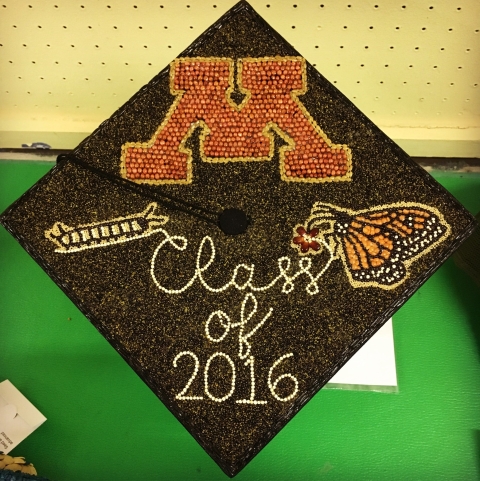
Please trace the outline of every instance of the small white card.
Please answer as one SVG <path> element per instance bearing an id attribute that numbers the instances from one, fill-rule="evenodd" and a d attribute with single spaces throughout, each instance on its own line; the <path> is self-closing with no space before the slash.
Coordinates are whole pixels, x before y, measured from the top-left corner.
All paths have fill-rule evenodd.
<path id="1" fill-rule="evenodd" d="M 357 352 L 329 382 L 326 387 L 335 388 L 389 391 L 395 391 L 397 387 L 397 380 L 392 322 L 391 318 L 387 323 L 383 325 L 368 342 L 363 346 Z"/>
<path id="2" fill-rule="evenodd" d="M 10 381 L 6 380 L 0 383 L 0 450 L 7 454 L 22 441 L 43 423 L 46 419 L 22 394 Z"/>

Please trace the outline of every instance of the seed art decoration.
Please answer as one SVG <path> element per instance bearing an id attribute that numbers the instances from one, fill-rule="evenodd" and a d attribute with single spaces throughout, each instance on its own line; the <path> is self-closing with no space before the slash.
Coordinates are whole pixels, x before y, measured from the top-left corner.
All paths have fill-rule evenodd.
<path id="1" fill-rule="evenodd" d="M 445 221 L 442 214 L 436 209 L 425 205 L 410 203 L 391 204 L 361 211 L 356 211 L 322 203 L 315 203 L 310 216 L 305 223 L 306 227 L 297 226 L 292 244 L 302 254 L 321 252 L 321 242 L 327 242 L 336 253 L 336 257 L 342 260 L 350 282 L 353 287 L 365 287 L 372 286 L 384 289 L 393 289 L 405 281 L 409 274 L 407 268 L 415 259 L 427 253 L 446 238 L 450 233 L 450 227 Z"/>
<path id="2" fill-rule="evenodd" d="M 82 250 L 126 242 L 148 236 L 163 230 L 159 227 L 168 221 L 168 217 L 155 215 L 154 213 L 157 207 L 157 203 L 151 203 L 143 212 L 102 222 L 88 224 L 79 226 L 74 228 L 67 226 L 61 222 L 56 222 L 54 226 L 45 232 L 45 237 L 51 240 L 58 247 L 55 252 L 64 253 L 78 252 Z"/>
<path id="3" fill-rule="evenodd" d="M 266 456 L 261 451 L 295 415 L 426 280 L 476 227 L 472 216 L 347 99 L 243 0 L 215 23 L 68 155 L 60 157 L 51 171 L 2 214 L 1 221 L 228 476 L 235 476 L 259 453 L 259 460 L 248 465 L 250 479 L 264 478 Z M 179 469 L 167 460 L 169 479 L 196 478 L 198 465 L 187 456 Z M 318 459 L 300 459 L 308 479 L 318 475 Z M 328 413 L 319 409 L 317 430 L 321 430 Z M 158 425 L 158 443 L 164 442 L 168 434 Z M 125 397 L 139 385 L 125 385 Z M 291 446 L 279 446 L 286 456 L 291 455 Z M 275 477 L 278 471 L 273 462 L 270 473 Z"/>
<path id="4" fill-rule="evenodd" d="M 306 93 L 307 89 L 305 59 L 298 57 L 241 58 L 236 64 L 229 58 L 178 58 L 170 66 L 170 91 L 176 98 L 164 120 L 148 143 L 128 142 L 122 146 L 121 171 L 123 176 L 136 182 L 157 183 L 192 183 L 191 151 L 185 144 L 196 128 L 201 128 L 200 145 L 201 159 L 206 162 L 263 161 L 272 159 L 274 152 L 274 132 L 285 141 L 285 146 L 280 149 L 280 171 L 282 180 L 308 182 L 347 181 L 351 179 L 352 157 L 350 149 L 345 145 L 336 145 L 331 142 L 297 97 Z M 236 86 L 244 98 L 238 105 L 231 96 L 235 89 L 234 76 L 235 67 L 238 73 Z"/>

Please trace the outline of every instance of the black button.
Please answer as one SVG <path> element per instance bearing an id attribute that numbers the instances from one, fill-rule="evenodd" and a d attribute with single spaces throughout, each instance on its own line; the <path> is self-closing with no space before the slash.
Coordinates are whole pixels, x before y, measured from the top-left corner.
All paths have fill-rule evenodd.
<path id="1" fill-rule="evenodd" d="M 249 222 L 247 215 L 244 211 L 234 208 L 224 210 L 219 217 L 219 226 L 224 233 L 230 235 L 235 235 L 240 234 L 245 232 L 248 226 Z"/>

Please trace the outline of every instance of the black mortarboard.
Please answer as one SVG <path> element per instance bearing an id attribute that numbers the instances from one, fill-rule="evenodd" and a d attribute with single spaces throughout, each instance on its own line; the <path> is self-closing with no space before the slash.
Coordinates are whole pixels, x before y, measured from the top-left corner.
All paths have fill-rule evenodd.
<path id="1" fill-rule="evenodd" d="M 195 42 L 50 171 L 3 214 L 1 221 L 82 311 L 229 476 L 243 468 L 448 257 L 475 226 L 467 211 L 305 60 L 245 2 L 240 2 L 206 31 Z"/>

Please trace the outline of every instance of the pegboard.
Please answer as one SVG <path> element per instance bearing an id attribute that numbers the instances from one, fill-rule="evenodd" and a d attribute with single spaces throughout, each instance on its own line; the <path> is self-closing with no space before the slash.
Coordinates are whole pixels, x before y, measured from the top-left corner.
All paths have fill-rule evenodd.
<path id="1" fill-rule="evenodd" d="M 440 1 L 432 0 L 291 0 L 251 0 L 252 6 L 311 63 L 369 117 L 412 155 L 441 156 L 480 156 L 480 73 L 479 50 L 480 28 L 480 3 L 475 0 Z M 235 4 L 235 0 L 0 0 L 0 66 L 2 77 L 0 96 L 0 147 L 19 147 L 21 142 L 46 141 L 56 148 L 72 148 L 181 52 L 212 23 Z"/>

